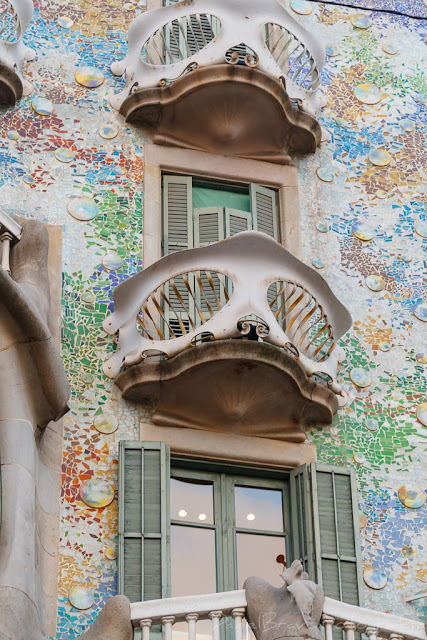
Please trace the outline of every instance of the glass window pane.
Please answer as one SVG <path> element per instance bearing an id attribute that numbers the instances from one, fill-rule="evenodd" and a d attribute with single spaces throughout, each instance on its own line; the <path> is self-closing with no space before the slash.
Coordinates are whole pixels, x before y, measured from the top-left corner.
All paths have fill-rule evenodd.
<path id="1" fill-rule="evenodd" d="M 170 490 L 171 500 L 171 520 L 182 520 L 188 522 L 201 522 L 205 524 L 214 524 L 213 497 L 213 483 L 194 479 L 181 479 L 171 478 Z"/>
<path id="2" fill-rule="evenodd" d="M 285 539 L 283 538 L 245 533 L 237 533 L 237 560 L 238 588 L 241 589 L 246 578 L 253 576 L 258 576 L 264 578 L 274 586 L 279 587 L 284 584 L 280 576 L 283 571 L 283 564 L 277 563 L 276 558 L 280 555 L 285 555 Z"/>
<path id="3" fill-rule="evenodd" d="M 264 489 L 239 486 L 235 486 L 235 502 L 236 524 L 237 528 L 243 528 L 283 532 L 283 513 L 282 494 L 281 490 Z"/>
<path id="4" fill-rule="evenodd" d="M 171 570 L 172 596 L 198 595 L 206 593 L 213 593 L 217 591 L 216 574 L 215 530 L 209 529 L 172 525 L 171 530 Z"/>

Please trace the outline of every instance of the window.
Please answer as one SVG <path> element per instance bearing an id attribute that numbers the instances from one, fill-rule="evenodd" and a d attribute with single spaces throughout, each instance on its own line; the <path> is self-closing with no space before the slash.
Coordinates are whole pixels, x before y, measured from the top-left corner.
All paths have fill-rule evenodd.
<path id="1" fill-rule="evenodd" d="M 195 595 L 242 588 L 246 578 L 254 574 L 263 576 L 277 586 L 281 586 L 280 568 L 275 561 L 279 555 L 287 556 L 286 547 L 289 542 L 289 508 L 288 481 L 283 479 L 261 478 L 238 474 L 187 470 L 179 468 L 172 468 L 170 489 L 171 541 L 171 596 Z M 193 564 L 198 570 L 189 575 L 187 568 Z"/>
<path id="2" fill-rule="evenodd" d="M 215 182 L 203 182 L 187 176 L 174 176 L 164 175 L 163 180 L 163 254 L 166 255 L 180 250 L 208 245 L 246 230 L 257 230 L 263 232 L 279 241 L 279 226 L 275 191 L 253 184 L 244 186 Z"/>
<path id="3" fill-rule="evenodd" d="M 353 470 L 317 464 L 304 465 L 288 473 L 268 472 L 230 466 L 219 471 L 199 470 L 201 465 L 186 461 L 185 466 L 170 468 L 170 453 L 165 443 L 121 441 L 119 451 L 119 591 L 135 601 L 240 588 L 248 575 L 260 574 L 278 585 L 280 568 L 275 562 L 278 555 L 284 555 L 289 565 L 296 557 L 302 561 L 311 578 L 321 584 L 328 596 L 357 605 L 361 605 L 360 545 L 358 535 L 357 498 Z M 196 566 L 204 571 L 191 570 Z M 188 554 L 191 548 L 191 562 Z"/>
<path id="4" fill-rule="evenodd" d="M 277 196 L 276 191 L 255 184 L 243 185 L 213 181 L 205 181 L 187 176 L 164 175 L 163 183 L 163 254 L 167 255 L 181 250 L 206 246 L 246 230 L 257 230 L 279 240 L 279 227 L 276 202 Z M 171 337 L 178 337 L 192 326 L 203 324 L 201 317 L 205 318 L 216 313 L 232 294 L 232 283 L 219 273 L 200 272 L 183 274 L 174 278 L 172 286 L 167 285 L 163 311 L 165 319 L 164 334 Z M 276 304 L 277 291 L 271 290 L 269 294 L 269 302 Z"/>

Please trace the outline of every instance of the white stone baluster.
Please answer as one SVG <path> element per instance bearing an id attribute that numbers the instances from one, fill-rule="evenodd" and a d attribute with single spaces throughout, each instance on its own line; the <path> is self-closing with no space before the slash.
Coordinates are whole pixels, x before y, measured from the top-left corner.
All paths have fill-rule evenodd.
<path id="1" fill-rule="evenodd" d="M 369 640 L 378 640 L 378 637 L 379 629 L 375 627 L 366 627 L 365 632 L 368 637 Z"/>
<path id="2" fill-rule="evenodd" d="M 187 614 L 186 619 L 188 626 L 188 640 L 196 640 L 196 624 L 199 617 L 198 613 Z"/>
<path id="3" fill-rule="evenodd" d="M 322 623 L 324 627 L 325 631 L 325 640 L 333 640 L 333 627 L 335 620 L 333 617 L 327 615 L 323 615 L 322 618 Z"/>
<path id="4" fill-rule="evenodd" d="M 355 636 L 356 624 L 353 622 L 347 622 L 347 621 L 343 623 L 343 627 L 346 633 L 346 640 L 355 640 Z"/>
<path id="5" fill-rule="evenodd" d="M 212 640 L 220 640 L 220 619 L 221 619 L 223 615 L 222 611 L 214 611 L 209 614 L 209 618 L 211 619 L 212 623 Z"/>
<path id="6" fill-rule="evenodd" d="M 139 624 L 142 631 L 142 640 L 149 640 L 150 638 L 150 631 L 152 624 L 152 620 L 150 619 L 144 619 L 139 621 Z"/>
<path id="7" fill-rule="evenodd" d="M 389 637 L 389 640 L 404 640 L 404 636 L 400 634 L 395 633 L 391 633 Z"/>
<path id="8" fill-rule="evenodd" d="M 173 616 L 162 617 L 162 624 L 164 628 L 164 640 L 172 640 L 172 627 L 175 621 L 175 617 Z"/>
<path id="9" fill-rule="evenodd" d="M 232 617 L 234 618 L 235 634 L 235 640 L 243 640 L 243 619 L 245 615 L 245 608 L 237 608 L 232 610 Z"/>
<path id="10" fill-rule="evenodd" d="M 10 274 L 10 244 L 13 238 L 11 234 L 7 232 L 3 232 L 0 236 L 0 241 L 2 244 L 2 254 L 1 267 L 5 270 Z"/>

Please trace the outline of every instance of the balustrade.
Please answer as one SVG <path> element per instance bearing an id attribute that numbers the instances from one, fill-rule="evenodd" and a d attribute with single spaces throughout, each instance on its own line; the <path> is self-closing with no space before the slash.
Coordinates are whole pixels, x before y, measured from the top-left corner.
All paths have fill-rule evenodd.
<path id="1" fill-rule="evenodd" d="M 211 620 L 211 640 L 220 640 L 221 623 L 229 624 L 234 628 L 235 640 L 243 640 L 247 632 L 245 616 L 247 602 L 244 590 L 212 594 L 208 594 L 135 603 L 131 604 L 131 617 L 133 625 L 142 628 L 142 640 L 150 640 L 150 631 L 153 625 L 162 624 L 165 640 L 172 640 L 173 626 L 176 622 L 186 622 L 188 627 L 188 640 L 196 640 L 197 627 L 198 621 Z M 354 640 L 357 633 L 364 633 L 369 640 L 378 640 L 383 637 L 392 640 L 427 640 L 424 623 L 343 603 L 326 597 L 322 622 L 326 640 L 333 640 L 334 629 L 343 630 L 345 640 Z"/>

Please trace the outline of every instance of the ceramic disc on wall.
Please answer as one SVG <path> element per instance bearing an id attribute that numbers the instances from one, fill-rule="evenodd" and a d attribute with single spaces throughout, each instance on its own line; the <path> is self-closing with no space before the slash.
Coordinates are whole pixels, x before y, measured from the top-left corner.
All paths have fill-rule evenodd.
<path id="1" fill-rule="evenodd" d="M 94 88 L 98 87 L 103 84 L 105 78 L 102 71 L 92 66 L 81 66 L 75 73 L 75 78 L 77 83 L 87 88 Z"/>
<path id="2" fill-rule="evenodd" d="M 88 609 L 93 605 L 94 599 L 92 591 L 87 588 L 83 586 L 75 586 L 70 589 L 68 595 L 68 599 L 71 605 L 76 608 L 80 610 L 84 610 Z"/>
<path id="3" fill-rule="evenodd" d="M 382 97 L 382 93 L 380 89 L 371 83 L 367 82 L 368 83 L 362 83 L 356 86 L 354 90 L 355 95 L 357 99 L 361 102 L 365 104 L 371 105 L 376 104 L 380 101 Z"/>
<path id="4" fill-rule="evenodd" d="M 369 371 L 362 368 L 354 368 L 350 373 L 350 378 L 353 383 L 357 386 L 361 388 L 368 387 L 371 383 L 371 377 Z"/>
<path id="5" fill-rule="evenodd" d="M 365 242 L 372 240 L 375 235 L 375 230 L 366 220 L 362 220 L 357 222 L 353 225 L 351 230 L 353 235 L 357 238 Z"/>
<path id="6" fill-rule="evenodd" d="M 107 506 L 114 500 L 114 492 L 113 487 L 102 479 L 94 478 L 82 483 L 79 490 L 80 497 L 85 504 L 90 507 L 99 509 Z"/>
<path id="7" fill-rule="evenodd" d="M 372 589 L 376 590 L 380 590 L 384 588 L 387 584 L 387 577 L 381 570 L 371 567 L 364 570 L 363 578 L 366 585 Z"/>
<path id="8" fill-rule="evenodd" d="M 53 105 L 51 101 L 45 98 L 41 97 L 34 97 L 31 103 L 32 108 L 37 115 L 47 116 L 52 114 L 53 110 Z"/>
<path id="9" fill-rule="evenodd" d="M 425 492 L 420 488 L 413 485 L 404 485 L 399 488 L 398 493 L 398 497 L 400 502 L 405 506 L 412 509 L 417 509 L 424 505 L 426 498 Z"/>
<path id="10" fill-rule="evenodd" d="M 84 197 L 77 197 L 71 200 L 68 205 L 68 211 L 72 217 L 80 221 L 88 221 L 92 220 L 99 214 L 98 207 L 95 201 L 91 198 L 83 196 Z"/>
<path id="11" fill-rule="evenodd" d="M 106 434 L 112 434 L 117 430 L 118 426 L 118 419 L 113 414 L 109 413 L 101 413 L 103 414 L 96 415 L 93 422 L 95 429 L 101 433 Z"/>

